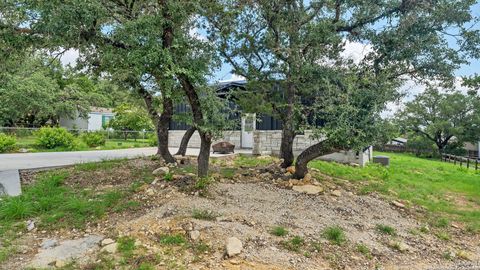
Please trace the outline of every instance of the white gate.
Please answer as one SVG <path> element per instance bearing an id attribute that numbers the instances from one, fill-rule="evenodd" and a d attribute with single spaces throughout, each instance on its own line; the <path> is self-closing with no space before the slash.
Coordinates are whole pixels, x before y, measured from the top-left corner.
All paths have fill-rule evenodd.
<path id="1" fill-rule="evenodd" d="M 244 148 L 253 148 L 253 133 L 256 127 L 256 115 L 253 113 L 243 114 L 242 118 L 241 129 L 242 127 L 241 138 L 241 147 Z"/>

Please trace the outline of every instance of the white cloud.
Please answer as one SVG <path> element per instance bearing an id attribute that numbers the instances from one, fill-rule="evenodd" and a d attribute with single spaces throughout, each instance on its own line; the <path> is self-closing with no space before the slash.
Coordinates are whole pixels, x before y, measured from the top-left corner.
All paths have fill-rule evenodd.
<path id="1" fill-rule="evenodd" d="M 351 60 L 356 64 L 360 63 L 369 53 L 373 52 L 373 47 L 369 44 L 365 44 L 358 42 L 352 42 L 347 40 L 345 43 L 344 49 L 340 54 L 340 56 L 346 59 L 350 59 Z"/>
<path id="2" fill-rule="evenodd" d="M 60 58 L 60 60 L 63 66 L 65 66 L 70 65 L 75 66 L 79 57 L 79 51 L 75 49 L 68 49 Z"/>
<path id="3" fill-rule="evenodd" d="M 238 81 L 242 81 L 246 80 L 246 78 L 240 75 L 235 74 L 231 74 L 230 78 L 223 80 L 219 81 L 222 82 L 227 82 Z"/>

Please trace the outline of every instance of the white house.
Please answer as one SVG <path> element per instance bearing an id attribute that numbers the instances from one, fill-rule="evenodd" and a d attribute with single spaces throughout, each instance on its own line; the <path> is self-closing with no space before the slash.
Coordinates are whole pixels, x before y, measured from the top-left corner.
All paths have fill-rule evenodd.
<path id="1" fill-rule="evenodd" d="M 98 107 L 92 107 L 86 118 L 82 118 L 77 113 L 77 117 L 73 118 L 65 117 L 60 117 L 59 122 L 60 126 L 64 127 L 68 129 L 75 129 L 86 130 L 91 131 L 102 130 L 103 128 L 115 115 L 111 109 Z"/>

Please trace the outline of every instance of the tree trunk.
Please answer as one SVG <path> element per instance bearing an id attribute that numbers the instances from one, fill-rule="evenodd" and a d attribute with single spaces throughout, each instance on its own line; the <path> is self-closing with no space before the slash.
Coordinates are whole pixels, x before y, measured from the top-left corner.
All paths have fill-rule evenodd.
<path id="1" fill-rule="evenodd" d="M 295 166 L 295 172 L 293 177 L 297 179 L 302 179 L 308 172 L 307 166 L 310 161 L 318 157 L 328 154 L 333 153 L 339 150 L 332 146 L 326 141 L 324 141 L 313 145 L 304 150 L 297 158 Z"/>
<path id="2" fill-rule="evenodd" d="M 293 83 L 289 81 L 286 92 L 287 98 L 287 108 L 284 113 L 282 129 L 282 135 L 280 151 L 280 157 L 284 160 L 280 167 L 285 168 L 292 165 L 294 160 L 293 149 L 293 143 L 295 136 L 295 128 L 293 116 L 294 111 L 295 91 L 295 87 Z"/>
<path id="3" fill-rule="evenodd" d="M 282 168 L 286 168 L 292 165 L 294 161 L 293 147 L 293 143 L 295 136 L 295 131 L 289 128 L 284 125 L 282 129 L 282 134 L 280 150 L 280 156 L 283 160 L 282 164 L 281 165 Z"/>
<path id="4" fill-rule="evenodd" d="M 192 126 L 188 129 L 187 129 L 182 138 L 180 146 L 176 154 L 177 155 L 185 156 L 189 141 L 196 130 L 197 129 L 193 126 Z"/>
<path id="5" fill-rule="evenodd" d="M 168 163 L 174 163 L 175 161 L 168 148 L 168 141 L 169 125 L 172 118 L 173 112 L 173 101 L 169 98 L 163 97 L 163 111 L 158 120 L 157 125 L 157 134 L 158 146 L 157 155 L 159 155 Z"/>
<path id="6" fill-rule="evenodd" d="M 201 140 L 201 146 L 200 152 L 198 158 L 198 164 L 197 175 L 200 177 L 204 177 L 208 175 L 209 163 L 210 149 L 212 140 L 212 136 L 210 132 L 202 131 L 202 127 L 204 123 L 203 114 L 201 107 L 200 100 L 194 86 L 188 77 L 182 74 L 181 73 L 178 77 L 184 90 L 192 110 L 192 112 L 194 123 L 199 132 Z"/>
<path id="7" fill-rule="evenodd" d="M 199 155 L 197 160 L 198 162 L 198 169 L 197 173 L 200 178 L 209 176 L 208 175 L 209 167 L 210 147 L 211 149 L 212 139 L 211 134 L 204 132 L 200 132 L 201 143 Z"/>

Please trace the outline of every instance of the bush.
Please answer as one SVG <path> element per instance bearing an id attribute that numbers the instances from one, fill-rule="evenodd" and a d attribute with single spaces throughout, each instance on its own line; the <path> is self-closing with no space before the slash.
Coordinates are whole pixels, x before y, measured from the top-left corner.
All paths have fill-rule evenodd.
<path id="1" fill-rule="evenodd" d="M 101 146 L 105 145 L 106 141 L 105 135 L 101 132 L 97 131 L 98 132 L 88 132 L 84 133 L 81 135 L 81 139 L 90 147 L 94 147 Z"/>
<path id="2" fill-rule="evenodd" d="M 16 140 L 15 137 L 0 133 L 0 153 L 6 152 L 15 149 Z"/>
<path id="3" fill-rule="evenodd" d="M 54 128 L 50 127 L 43 127 L 36 132 L 37 137 L 36 141 L 39 146 L 49 149 L 52 149 L 58 147 L 64 147 L 70 149 L 75 148 L 74 136 L 70 133 L 64 128 L 60 128 L 58 127 Z"/>
<path id="4" fill-rule="evenodd" d="M 149 146 L 153 147 L 158 145 L 158 142 L 157 137 L 155 133 L 153 133 L 148 136 L 148 142 Z"/>

